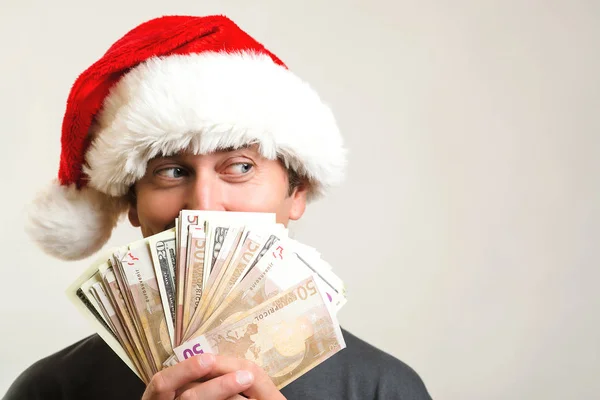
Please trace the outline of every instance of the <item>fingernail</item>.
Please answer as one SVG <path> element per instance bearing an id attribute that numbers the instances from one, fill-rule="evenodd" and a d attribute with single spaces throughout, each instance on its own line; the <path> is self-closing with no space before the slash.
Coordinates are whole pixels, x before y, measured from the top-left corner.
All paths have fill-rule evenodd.
<path id="1" fill-rule="evenodd" d="M 204 367 L 210 367 L 214 362 L 214 356 L 211 354 L 202 354 L 199 356 L 200 364 Z"/>
<path id="2" fill-rule="evenodd" d="M 236 372 L 236 381 L 241 385 L 246 385 L 250 383 L 253 379 L 253 375 L 248 371 L 242 370 L 240 370 Z"/>

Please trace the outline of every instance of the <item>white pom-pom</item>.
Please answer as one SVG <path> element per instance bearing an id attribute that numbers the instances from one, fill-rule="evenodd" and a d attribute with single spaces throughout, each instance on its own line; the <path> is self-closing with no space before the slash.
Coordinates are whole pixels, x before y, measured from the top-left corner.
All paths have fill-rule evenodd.
<path id="1" fill-rule="evenodd" d="M 28 219 L 26 223 L 26 231 L 37 244 L 49 255 L 66 260 L 75 260 L 82 259 L 98 251 L 108 240 L 120 216 L 126 209 L 127 203 L 125 198 L 114 198 L 90 188 L 77 189 L 75 185 L 65 186 L 56 181 L 37 195 L 28 209 Z"/>

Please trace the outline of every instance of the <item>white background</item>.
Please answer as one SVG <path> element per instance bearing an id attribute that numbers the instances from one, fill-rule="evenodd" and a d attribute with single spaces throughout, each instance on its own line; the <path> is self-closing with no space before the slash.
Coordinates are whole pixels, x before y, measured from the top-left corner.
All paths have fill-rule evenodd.
<path id="1" fill-rule="evenodd" d="M 600 390 L 600 302 L 599 298 L 600 188 L 600 3 L 596 1 L 438 0 L 288 1 L 150 1 L 0 0 L 0 32 L 1 236 L 0 395 L 25 367 L 92 332 L 64 295 L 64 289 L 91 260 L 69 263 L 53 260 L 34 247 L 23 231 L 23 208 L 36 191 L 56 176 L 60 149 L 59 138 L 66 98 L 73 80 L 125 32 L 141 22 L 160 15 L 225 13 L 283 59 L 292 70 L 312 84 L 333 107 L 351 151 L 347 182 L 326 199 L 309 207 L 303 219 L 293 227 L 297 238 L 318 248 L 348 285 L 350 301 L 340 314 L 343 327 L 406 362 L 420 374 L 435 399 L 596 399 Z M 141 237 L 139 232 L 123 223 L 108 245 L 121 245 Z"/>

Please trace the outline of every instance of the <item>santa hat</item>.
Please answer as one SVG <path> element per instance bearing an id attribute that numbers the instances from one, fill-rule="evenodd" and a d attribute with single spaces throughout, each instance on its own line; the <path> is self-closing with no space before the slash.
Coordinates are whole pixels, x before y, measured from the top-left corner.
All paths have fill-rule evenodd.
<path id="1" fill-rule="evenodd" d="M 78 77 L 69 95 L 62 128 L 62 147 L 58 179 L 36 197 L 30 209 L 28 232 L 47 253 L 62 259 L 80 259 L 95 253 L 106 243 L 119 218 L 128 209 L 127 195 L 131 186 L 145 174 L 147 162 L 158 155 L 170 155 L 186 149 L 200 155 L 223 149 L 257 143 L 261 154 L 270 159 L 281 158 L 286 165 L 309 181 L 309 201 L 323 195 L 328 188 L 341 182 L 345 161 L 345 150 L 334 116 L 315 91 L 287 69 L 283 62 L 226 17 L 167 16 L 151 20 L 136 27 L 119 40 L 96 62 Z"/>

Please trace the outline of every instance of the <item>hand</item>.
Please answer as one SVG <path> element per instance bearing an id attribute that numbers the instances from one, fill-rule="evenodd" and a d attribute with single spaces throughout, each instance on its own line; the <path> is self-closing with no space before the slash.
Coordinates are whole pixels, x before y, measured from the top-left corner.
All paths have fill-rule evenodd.
<path id="1" fill-rule="evenodd" d="M 269 376 L 257 365 L 247 360 L 224 356 L 217 356 L 210 354 L 204 354 L 192 357 L 176 365 L 165 369 L 155 374 L 144 392 L 142 400 L 171 400 L 175 399 L 186 400 L 220 400 L 242 398 L 238 394 L 242 393 L 250 398 L 264 400 L 285 400 L 285 398 L 273 383 Z"/>

